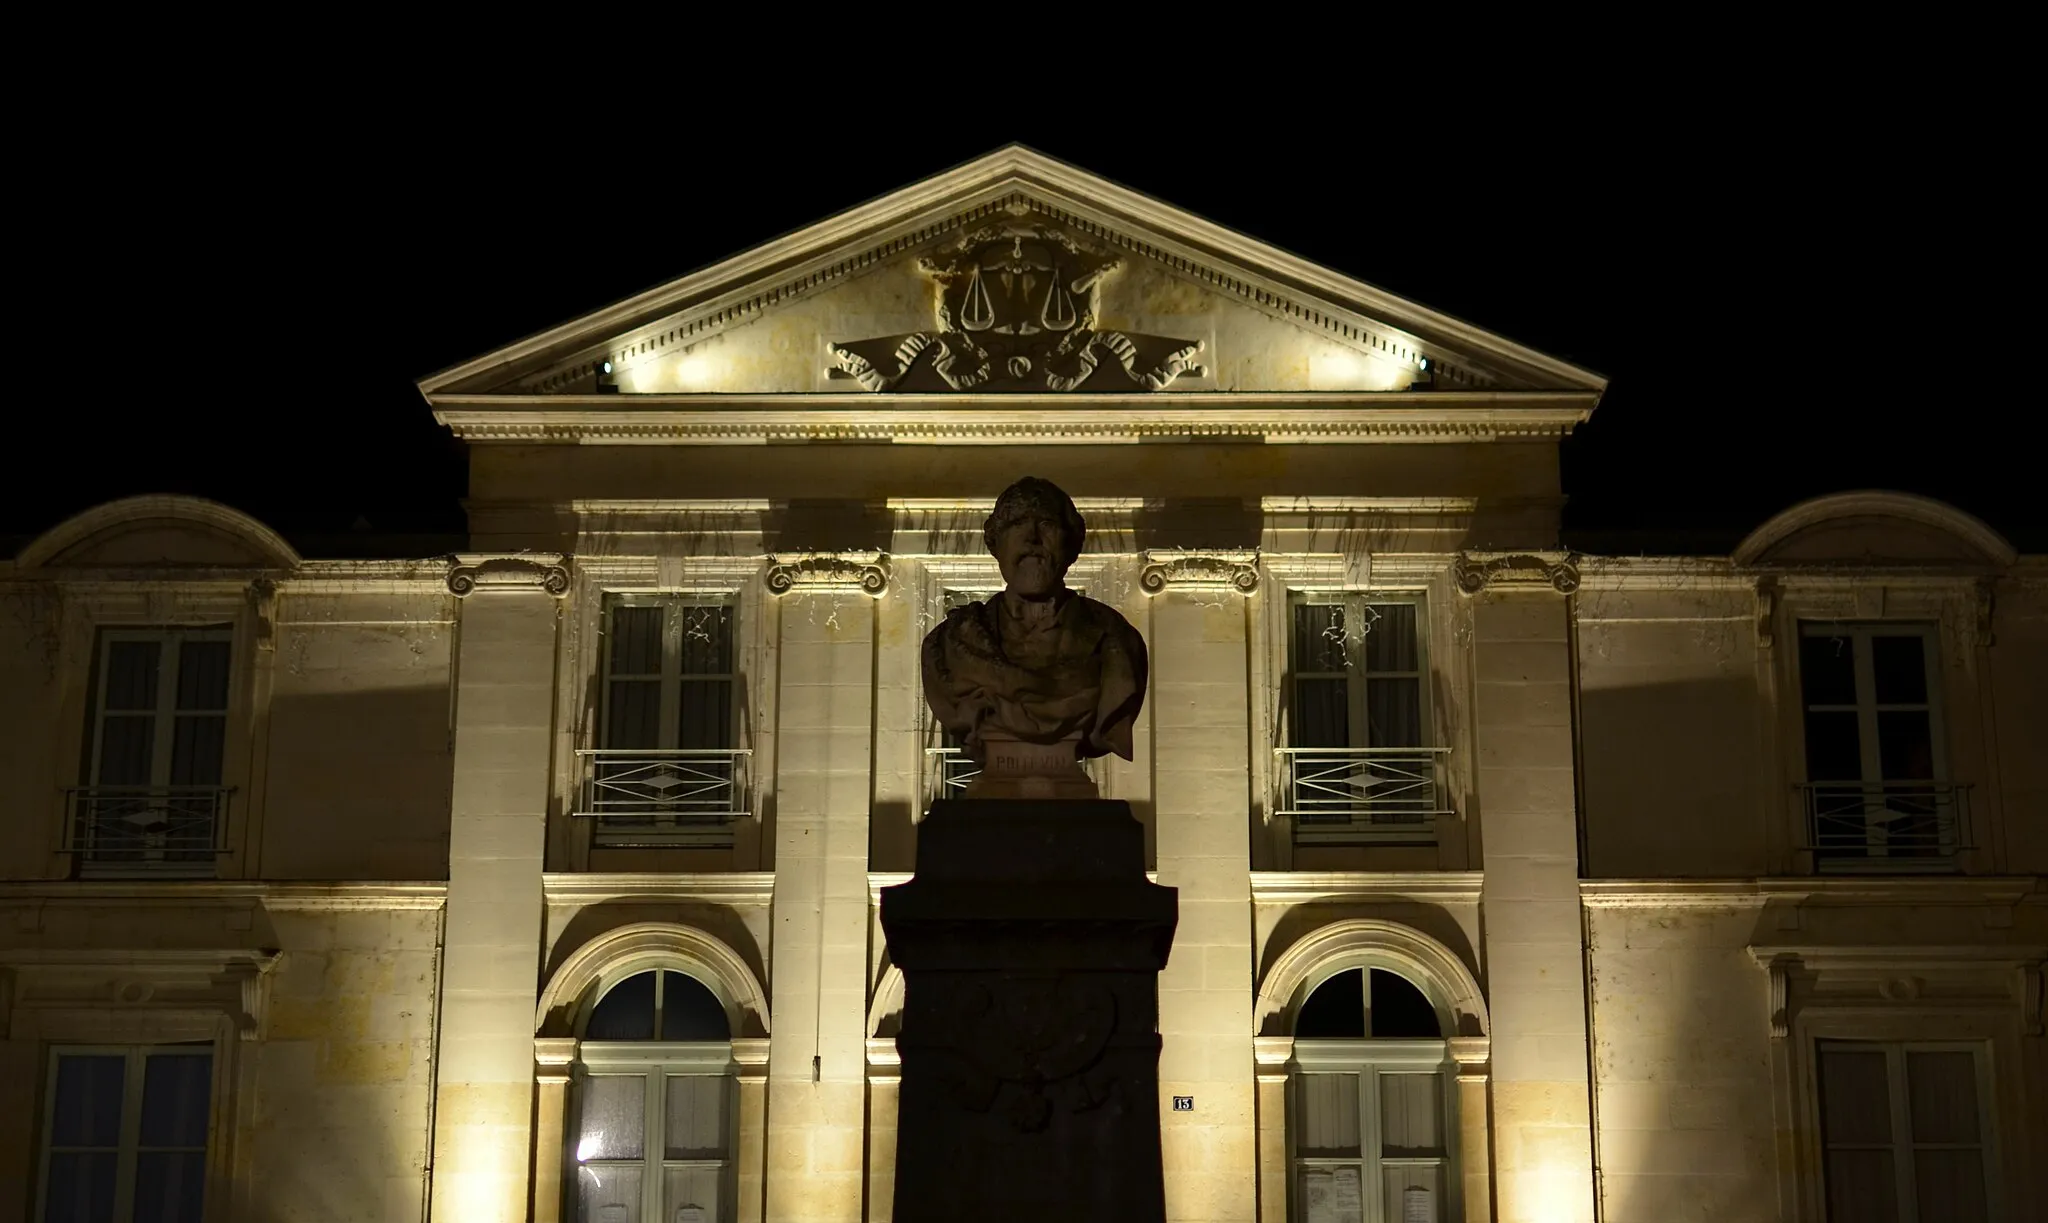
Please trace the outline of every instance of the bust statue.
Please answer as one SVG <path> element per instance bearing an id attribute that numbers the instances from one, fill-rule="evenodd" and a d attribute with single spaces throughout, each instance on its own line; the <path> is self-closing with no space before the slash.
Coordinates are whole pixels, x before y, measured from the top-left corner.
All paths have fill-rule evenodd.
<path id="1" fill-rule="evenodd" d="M 1147 653 L 1141 636 L 1114 608 L 1068 590 L 1063 580 L 1085 539 L 1085 524 L 1071 499 L 1050 481 L 1028 476 L 1004 490 L 984 526 L 984 542 L 997 561 L 1006 586 L 1001 595 L 952 610 L 923 640 L 922 667 L 925 697 L 937 719 L 962 740 L 966 752 L 992 773 L 1036 773 L 1031 761 L 1058 761 L 1066 774 L 1080 775 L 1073 761 L 1109 754 L 1132 758 L 1132 727 L 1142 704 L 1147 676 Z"/>

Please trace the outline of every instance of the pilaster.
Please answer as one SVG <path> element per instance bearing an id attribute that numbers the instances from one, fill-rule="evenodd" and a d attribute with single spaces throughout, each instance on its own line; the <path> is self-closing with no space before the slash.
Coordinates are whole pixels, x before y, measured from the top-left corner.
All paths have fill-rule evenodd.
<path id="1" fill-rule="evenodd" d="M 893 1217 L 894 1179 L 901 1077 L 901 1058 L 893 1037 L 869 1038 L 866 1043 L 868 1064 L 867 1166 L 868 1170 L 866 1220 L 870 1223 L 890 1223 Z"/>
<path id="2" fill-rule="evenodd" d="M 543 912 L 542 881 L 558 596 L 567 589 L 567 575 L 557 556 L 523 554 L 515 556 L 462 556 L 449 578 L 450 591 L 461 597 L 446 928 L 437 1068 L 432 1199 L 433 1216 L 477 1223 L 523 1223 L 528 1213 L 536 1078 L 534 1036 Z"/>
<path id="3" fill-rule="evenodd" d="M 574 1037 L 535 1038 L 536 1087 L 535 1132 L 533 1147 L 533 1187 L 531 1217 L 534 1223 L 561 1223 L 563 1201 L 562 1186 L 567 1154 L 564 1142 L 567 1096 L 577 1043 Z"/>
<path id="4" fill-rule="evenodd" d="M 1290 1181 L 1286 1107 L 1289 1064 L 1293 1055 L 1293 1037 L 1257 1037 L 1253 1039 L 1257 1087 L 1258 1160 L 1258 1219 L 1263 1223 L 1286 1223 Z"/>
<path id="5" fill-rule="evenodd" d="M 780 635 L 774 825 L 776 877 L 771 969 L 775 1016 L 768 1072 L 766 1218 L 776 1223 L 857 1223 L 862 1204 L 869 902 L 867 870 L 870 836 L 876 602 L 857 595 L 793 594 L 777 602 Z"/>
<path id="6" fill-rule="evenodd" d="M 1249 770 L 1246 605 L 1226 566 L 1209 566 L 1214 585 L 1183 594 L 1168 573 L 1164 592 L 1151 599 L 1152 714 L 1158 879 L 1179 890 L 1179 926 L 1171 959 L 1159 978 L 1161 1099 L 1191 1095 L 1192 1111 L 1161 1110 L 1168 1219 L 1178 1223 L 1238 1223 L 1256 1216 L 1258 1157 L 1252 1037 Z"/>
<path id="7" fill-rule="evenodd" d="M 1475 597 L 1475 724 L 1478 794 L 1485 867 L 1482 897 L 1490 999 L 1492 1107 L 1498 1213 L 1501 1223 L 1590 1223 L 1594 1216 L 1583 934 L 1578 895 L 1578 857 L 1567 602 L 1560 594 L 1576 587 L 1576 570 L 1562 557 L 1488 557 L 1459 565 L 1459 588 Z M 1461 1084 L 1461 1111 L 1477 1107 Z"/>

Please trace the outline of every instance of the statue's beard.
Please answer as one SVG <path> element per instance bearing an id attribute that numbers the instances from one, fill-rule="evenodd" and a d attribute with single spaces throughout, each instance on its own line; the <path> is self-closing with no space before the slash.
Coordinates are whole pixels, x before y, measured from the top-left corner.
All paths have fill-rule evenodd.
<path id="1" fill-rule="evenodd" d="M 1006 579 L 1012 592 L 1025 597 L 1043 597 L 1056 591 L 1061 583 L 1061 575 L 1057 565 L 1052 558 L 1039 554 L 1027 554 L 1016 558 Z"/>

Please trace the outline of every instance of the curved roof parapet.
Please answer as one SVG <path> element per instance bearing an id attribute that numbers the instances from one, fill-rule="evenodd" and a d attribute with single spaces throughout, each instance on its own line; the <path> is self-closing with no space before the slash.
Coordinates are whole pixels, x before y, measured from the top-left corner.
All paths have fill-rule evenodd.
<path id="1" fill-rule="evenodd" d="M 1842 564 L 2007 568 L 2017 559 L 2017 549 L 1983 521 L 1946 503 L 1918 495 L 1878 490 L 1831 494 L 1797 504 L 1763 523 L 1739 544 L 1730 558 L 1739 566 Z"/>
<path id="2" fill-rule="evenodd" d="M 264 523 L 230 506 L 201 498 L 178 495 L 143 495 L 116 500 L 90 508 L 56 525 L 29 543 L 14 560 L 17 570 L 59 567 L 120 568 L 160 567 L 228 569 L 297 569 L 302 559 L 293 547 Z"/>

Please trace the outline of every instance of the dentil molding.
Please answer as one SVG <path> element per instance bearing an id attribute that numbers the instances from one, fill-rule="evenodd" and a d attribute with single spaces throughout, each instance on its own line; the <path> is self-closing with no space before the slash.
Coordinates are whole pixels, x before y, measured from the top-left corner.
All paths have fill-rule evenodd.
<path id="1" fill-rule="evenodd" d="M 447 580 L 448 590 L 457 597 L 467 597 L 480 590 L 512 593 L 538 591 L 560 598 L 567 594 L 571 577 L 560 553 L 520 553 L 516 554 L 456 554 Z"/>

